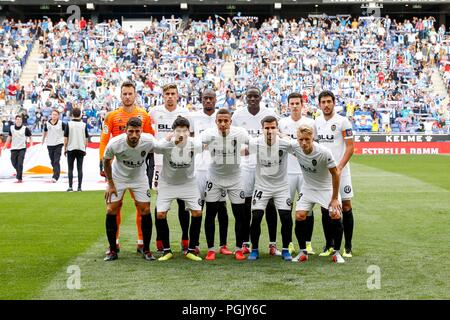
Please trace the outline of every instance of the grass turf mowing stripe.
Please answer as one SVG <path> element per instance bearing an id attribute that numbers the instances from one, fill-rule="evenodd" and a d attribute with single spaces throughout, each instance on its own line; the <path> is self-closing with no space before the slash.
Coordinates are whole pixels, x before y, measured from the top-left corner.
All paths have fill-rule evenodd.
<path id="1" fill-rule="evenodd" d="M 449 299 L 450 267 L 445 263 L 450 219 L 447 209 L 450 205 L 450 192 L 411 177 L 379 170 L 355 163 L 352 168 L 355 193 L 354 206 L 355 223 L 354 244 L 354 258 L 347 260 L 347 264 L 341 265 L 332 264 L 329 257 L 325 258 L 314 256 L 305 264 L 283 262 L 279 257 L 270 257 L 263 249 L 268 242 L 266 225 L 262 225 L 261 258 L 255 262 L 237 262 L 230 256 L 218 256 L 217 261 L 196 263 L 183 258 L 179 252 L 179 226 L 175 207 L 169 215 L 172 245 L 177 257 L 167 262 L 147 262 L 134 253 L 134 240 L 135 234 L 134 217 L 126 218 L 122 232 L 124 248 L 119 260 L 111 263 L 104 263 L 102 259 L 106 243 L 105 237 L 80 256 L 68 263 L 80 265 L 82 290 L 70 290 L 66 288 L 67 274 L 65 265 L 47 287 L 34 298 L 43 299 L 270 299 L 430 299 Z M 379 265 L 381 272 L 381 290 L 369 290 L 366 285 L 370 274 L 366 272 L 370 265 Z M 323 243 L 319 210 L 316 206 L 316 220 L 313 244 L 317 252 Z M 233 219 L 230 217 L 229 243 L 233 243 Z M 204 252 L 205 239 L 202 227 L 201 244 Z"/>
<path id="2" fill-rule="evenodd" d="M 25 299 L 35 296 L 62 266 L 75 256 L 85 251 L 93 242 L 97 240 L 104 227 L 99 218 L 102 214 L 96 209 L 101 201 L 101 192 L 92 192 L 74 193 L 56 192 L 54 193 L 30 193 L 0 194 L 0 238 L 1 248 L 0 271 L 0 299 Z"/>
<path id="3" fill-rule="evenodd" d="M 449 155 L 356 155 L 352 157 L 352 163 L 358 163 L 376 168 L 393 173 L 406 175 L 423 181 L 430 184 L 443 188 L 450 192 L 450 159 Z"/>

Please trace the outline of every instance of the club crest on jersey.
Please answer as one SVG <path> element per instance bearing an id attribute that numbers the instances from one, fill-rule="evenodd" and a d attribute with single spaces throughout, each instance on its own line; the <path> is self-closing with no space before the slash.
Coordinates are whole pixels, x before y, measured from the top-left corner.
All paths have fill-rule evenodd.
<path id="1" fill-rule="evenodd" d="M 292 206 L 292 202 L 290 198 L 289 197 L 286 201 L 286 203 L 288 206 Z"/>
<path id="2" fill-rule="evenodd" d="M 109 129 L 107 125 L 105 124 L 103 128 L 103 133 L 105 134 L 109 134 Z"/>
<path id="3" fill-rule="evenodd" d="M 145 157 L 146 153 L 146 151 L 142 151 L 141 154 L 142 157 Z"/>
<path id="4" fill-rule="evenodd" d="M 312 161 L 313 166 L 316 166 L 317 165 L 317 161 L 318 160 L 314 159 Z"/>
<path id="5" fill-rule="evenodd" d="M 344 187 L 344 192 L 348 194 L 351 192 L 351 186 L 348 185 Z"/>
<path id="6" fill-rule="evenodd" d="M 245 199 L 245 195 L 244 191 L 241 191 L 240 193 L 240 197 L 241 199 Z"/>
<path id="7" fill-rule="evenodd" d="M 336 130 L 336 126 L 334 123 L 331 127 L 331 130 L 334 131 Z"/>

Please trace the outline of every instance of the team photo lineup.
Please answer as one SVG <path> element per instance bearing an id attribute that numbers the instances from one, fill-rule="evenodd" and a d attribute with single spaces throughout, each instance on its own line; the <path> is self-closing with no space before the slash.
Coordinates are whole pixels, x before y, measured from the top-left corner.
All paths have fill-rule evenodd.
<path id="1" fill-rule="evenodd" d="M 166 216 L 174 199 L 184 203 L 179 206 L 179 221 L 183 232 L 181 243 L 186 258 L 200 262 L 199 247 L 203 205 L 206 211 L 204 228 L 207 244 L 206 260 L 215 260 L 216 250 L 214 246 L 215 218 L 219 210 L 226 211 L 224 203 L 229 198 L 235 220 L 235 233 L 236 241 L 234 255 L 236 260 L 256 260 L 259 256 L 259 241 L 262 217 L 266 215 L 270 235 L 269 254 L 281 256 L 283 260 L 292 261 L 292 254 L 295 250 L 292 241 L 292 206 L 294 197 L 298 195 L 295 211 L 295 232 L 301 252 L 293 261 L 306 261 L 309 254 L 314 254 L 311 244 L 313 206 L 317 203 L 321 208 L 326 244 L 321 256 L 332 255 L 334 262 L 345 263 L 340 251 L 344 224 L 347 228 L 344 257 L 352 257 L 353 218 L 351 204 L 352 192 L 350 170 L 347 164 L 353 152 L 353 137 L 351 124 L 343 117 L 334 113 L 335 96 L 331 91 L 324 91 L 319 96 L 324 116 L 315 122 L 311 119 L 302 119 L 302 96 L 298 93 L 289 94 L 288 101 L 293 116 L 281 120 L 275 113 L 260 107 L 261 93 L 257 87 L 248 87 L 246 94 L 248 107 L 232 114 L 226 109 L 215 110 L 216 94 L 211 88 L 202 92 L 203 109 L 191 114 L 177 106 L 178 92 L 175 84 L 168 84 L 163 89 L 165 104 L 152 110 L 150 116 L 134 105 L 135 87 L 131 81 L 122 84 L 122 107 L 106 116 L 100 147 L 107 184 L 105 199 L 107 203 L 106 230 L 109 246 L 105 261 L 117 260 L 119 248 L 118 235 L 121 201 L 127 188 L 132 193 L 137 212 L 138 244 L 137 249 L 148 261 L 156 259 L 150 250 L 152 223 L 149 204 L 151 180 L 157 192 L 155 212 L 156 248 L 162 255 L 157 261 L 173 259 Z M 278 214 L 281 222 L 282 250 L 278 250 L 276 244 Z M 226 235 L 221 235 L 220 254 L 234 254 L 227 248 Z M 107 142 L 121 124 L 125 131 Z M 150 123 L 154 124 L 156 131 L 152 136 Z M 284 129 L 279 131 L 279 120 Z M 336 163 L 333 153 L 340 158 Z M 324 145 L 315 144 L 314 138 Z M 109 143 L 103 148 L 102 143 Z"/>
<path id="2" fill-rule="evenodd" d="M 447 203 L 450 144 L 450 32 L 445 17 L 400 4 L 405 13 L 380 14 L 376 5 L 326 15 L 320 9 L 328 1 L 309 1 L 312 9 L 302 17 L 288 18 L 284 2 L 267 14 L 234 12 L 231 3 L 225 12 L 198 13 L 199 20 L 166 8 L 161 17 L 115 18 L 89 8 L 73 19 L 54 14 L 40 17 L 30 5 L 30 14 L 11 19 L 0 5 L 0 111 L 2 139 L 0 145 L 0 181 L 4 239 L 8 252 L 1 268 L 7 270 L 0 279 L 14 284 L 18 276 L 10 265 L 18 236 L 31 241 L 43 257 L 47 249 L 57 262 L 30 262 L 29 279 L 42 268 L 43 274 L 9 294 L 0 292 L 0 299 L 89 299 L 144 298 L 138 290 L 162 278 L 166 269 L 187 274 L 169 276 L 184 282 L 192 274 L 197 299 L 233 299 L 254 278 L 246 297 L 265 300 L 264 290 L 268 289 L 275 299 L 340 298 L 339 291 L 327 292 L 328 287 L 345 291 L 344 300 L 357 293 L 363 298 L 449 298 L 445 288 L 447 280 L 424 283 L 416 287 L 402 282 L 402 267 L 408 265 L 410 284 L 422 276 L 417 250 L 425 250 L 439 266 L 449 217 L 444 208 Z M 81 266 L 81 290 L 66 291 L 66 267 Z M 185 299 L 174 285 L 161 290 L 162 299 Z M 118 271 L 111 293 L 101 283 L 103 275 Z M 370 270 L 379 270 L 389 290 L 383 292 L 379 278 L 369 285 Z M 8 208 L 27 213 L 19 230 L 20 217 L 6 217 Z M 134 290 L 126 284 L 154 269 Z M 218 276 L 230 286 L 211 283 Z M 52 250 L 52 243 L 72 248 Z M 151 6 L 140 6 L 147 16 Z M 447 267 L 430 273 L 446 273 Z M 204 272 L 205 283 L 197 287 Z M 310 291 L 296 292 L 303 285 Z"/>

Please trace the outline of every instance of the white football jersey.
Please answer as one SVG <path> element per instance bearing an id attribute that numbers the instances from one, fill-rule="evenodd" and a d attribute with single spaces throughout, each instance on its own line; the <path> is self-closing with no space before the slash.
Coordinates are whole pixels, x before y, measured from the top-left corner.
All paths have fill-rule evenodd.
<path id="1" fill-rule="evenodd" d="M 255 184 L 259 189 L 270 190 L 283 189 L 288 184 L 287 175 L 287 165 L 288 153 L 292 153 L 291 139 L 283 139 L 277 138 L 277 141 L 271 147 L 266 143 L 264 135 L 260 136 L 261 137 L 251 139 L 249 143 L 249 150 L 250 154 L 256 154 L 257 160 L 255 179 Z"/>
<path id="2" fill-rule="evenodd" d="M 335 113 L 335 114 L 330 120 L 326 121 L 323 115 L 319 117 L 315 120 L 314 135 L 316 140 L 322 145 L 328 148 L 332 153 L 336 162 L 339 163 L 344 155 L 346 147 L 344 139 L 353 139 L 353 132 L 351 123 L 347 118 Z M 342 173 L 343 176 L 350 174 L 350 167 L 348 162 L 347 165 L 343 168 Z"/>
<path id="3" fill-rule="evenodd" d="M 190 112 L 186 109 L 178 106 L 172 111 L 168 111 L 164 105 L 160 105 L 151 109 L 149 113 L 152 119 L 153 123 L 153 127 L 155 131 L 155 136 L 157 139 L 161 139 L 165 138 L 168 133 L 172 131 L 172 125 L 175 120 L 179 115 L 188 118 Z M 162 165 L 162 155 L 155 155 L 155 165 Z"/>
<path id="4" fill-rule="evenodd" d="M 201 135 L 202 143 L 207 145 L 211 156 L 212 161 L 209 167 L 209 172 L 211 176 L 224 179 L 235 179 L 240 177 L 240 166 L 241 158 L 240 151 L 244 144 L 248 144 L 249 136 L 244 128 L 231 127 L 228 135 L 224 138 L 217 128 L 206 129 Z"/>
<path id="5" fill-rule="evenodd" d="M 297 159 L 302 170 L 304 181 L 302 186 L 302 190 L 308 189 L 314 191 L 327 191 L 332 190 L 332 178 L 329 169 L 337 166 L 336 165 L 333 155 L 329 149 L 315 142 L 314 143 L 313 150 L 310 154 L 306 155 L 296 141 L 292 142 L 293 153 Z"/>
<path id="6" fill-rule="evenodd" d="M 160 176 L 160 180 L 168 184 L 178 185 L 194 181 L 195 155 L 201 151 L 201 143 L 195 143 L 194 138 L 188 138 L 188 140 L 184 146 L 177 146 L 173 141 L 167 141 L 165 138 L 157 142 L 154 149 L 154 152 L 163 155 L 163 160 L 162 171 Z"/>
<path id="7" fill-rule="evenodd" d="M 303 116 L 297 121 L 295 121 L 290 117 L 281 118 L 279 121 L 279 130 L 281 133 L 289 135 L 292 139 L 297 139 L 297 129 L 302 125 L 307 125 L 313 128 L 314 126 L 314 120 L 310 118 Z M 288 158 L 288 169 L 287 167 L 288 174 L 302 174 L 301 169 L 297 160 L 296 157 L 289 153 Z"/>
<path id="8" fill-rule="evenodd" d="M 191 113 L 188 118 L 190 122 L 190 130 L 192 134 L 193 132 L 195 137 L 200 137 L 202 132 L 209 128 L 213 128 L 216 127 L 216 122 L 215 124 L 217 110 L 210 116 L 204 113 L 203 109 L 198 111 Z M 195 169 L 202 171 L 207 171 L 209 166 L 211 162 L 211 158 L 210 154 L 206 149 L 202 153 L 197 155 L 195 161 Z"/>
<path id="9" fill-rule="evenodd" d="M 146 168 L 145 161 L 148 154 L 149 153 L 153 152 L 156 141 L 152 134 L 142 133 L 138 145 L 134 148 L 128 145 L 126 132 L 111 139 L 106 148 L 104 156 L 105 159 L 114 159 L 112 165 L 112 170 L 113 180 L 122 183 L 130 183 L 130 182 L 138 184 L 143 183 L 148 183 L 148 179 L 146 173 Z"/>
<path id="10" fill-rule="evenodd" d="M 232 116 L 232 125 L 238 127 L 244 128 L 248 133 L 250 137 L 257 137 L 263 134 L 262 126 L 261 121 L 267 116 L 273 116 L 279 119 L 275 112 L 265 107 L 260 107 L 258 114 L 254 115 L 249 112 L 247 107 L 243 108 L 235 111 Z M 256 168 L 256 159 L 253 155 L 252 157 L 242 157 L 242 165 L 251 168 Z"/>

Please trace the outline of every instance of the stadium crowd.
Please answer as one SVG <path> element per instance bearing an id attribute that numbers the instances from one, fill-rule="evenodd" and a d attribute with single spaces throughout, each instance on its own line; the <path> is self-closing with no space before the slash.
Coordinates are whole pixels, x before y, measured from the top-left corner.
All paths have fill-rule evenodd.
<path id="1" fill-rule="evenodd" d="M 219 16 L 211 17 L 205 21 L 183 21 L 176 18 L 155 20 L 142 31 L 124 28 L 116 19 L 96 24 L 83 18 L 72 23 L 62 20 L 54 23 L 49 19 L 24 23 L 6 20 L 0 27 L 0 64 L 2 76 L 0 83 L 0 103 L 10 102 L 17 105 L 27 124 L 35 133 L 41 132 L 53 109 L 60 110 L 64 123 L 69 120 L 70 111 L 76 106 L 83 110 L 82 118 L 91 132 L 100 132 L 106 112 L 117 108 L 120 103 L 120 83 L 128 78 L 135 81 L 140 105 L 149 110 L 162 103 L 162 88 L 165 83 L 177 82 L 180 90 L 180 105 L 193 111 L 200 105 L 199 92 L 206 87 L 214 88 L 218 94 L 217 108 L 225 107 L 232 111 L 244 107 L 244 90 L 250 83 L 263 89 L 262 104 L 282 115 L 287 115 L 287 97 L 290 92 L 301 92 L 309 116 L 314 118 L 318 115 L 317 96 L 323 89 L 336 92 L 338 112 L 347 116 L 356 131 L 381 132 L 449 132 L 450 114 L 448 106 L 442 103 L 444 97 L 436 95 L 431 89 L 431 76 L 435 68 L 439 68 L 444 79 L 450 79 L 450 67 L 447 63 L 450 52 L 450 45 L 444 25 L 437 27 L 433 17 L 400 21 L 388 18 L 351 17 L 343 15 L 334 17 L 313 17 L 287 21 L 275 17 L 257 23 L 254 18 L 238 17 L 225 19 Z M 39 39 L 42 56 L 36 80 L 23 86 L 18 85 L 18 77 L 34 36 Z M 9 114 L 2 113 L 3 126 L 8 128 L 8 121 L 13 119 L 16 109 Z"/>

